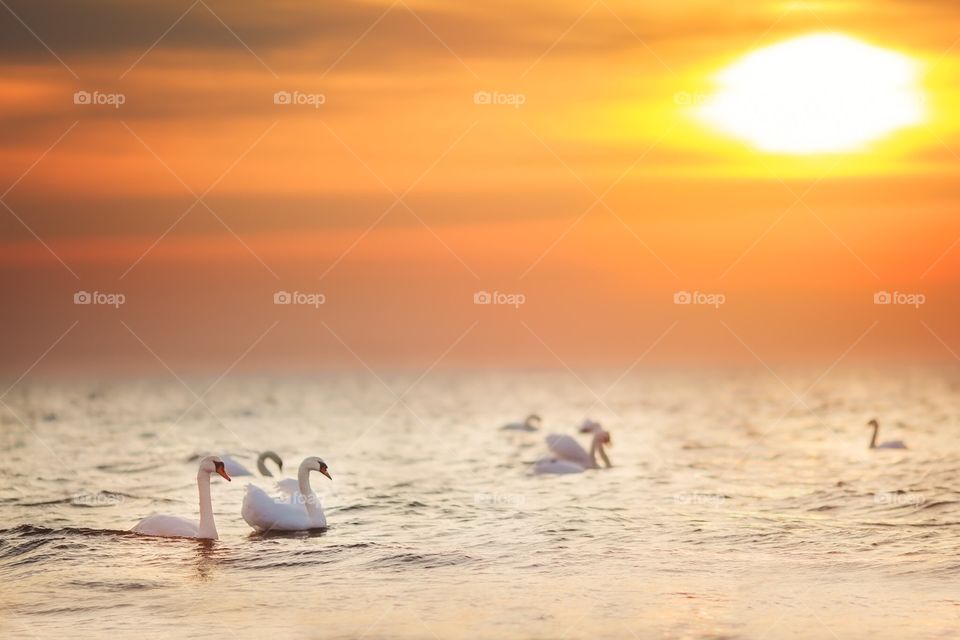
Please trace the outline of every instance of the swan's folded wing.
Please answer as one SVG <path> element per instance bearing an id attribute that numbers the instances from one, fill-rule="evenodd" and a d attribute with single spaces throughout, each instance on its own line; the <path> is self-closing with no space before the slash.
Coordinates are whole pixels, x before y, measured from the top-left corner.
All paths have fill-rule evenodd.
<path id="1" fill-rule="evenodd" d="M 166 515 L 152 515 L 143 519 L 132 528 L 133 532 L 144 535 L 167 537 L 198 537 L 199 527 L 197 522 L 178 517 Z"/>
<path id="2" fill-rule="evenodd" d="M 534 468 L 534 473 L 541 474 L 567 474 L 580 473 L 584 471 L 584 467 L 573 462 L 557 458 L 546 457 L 536 461 Z"/>
<path id="3" fill-rule="evenodd" d="M 297 480 L 292 478 L 288 478 L 277 481 L 276 486 L 279 492 L 285 496 L 290 503 L 298 502 L 299 490 L 299 484 Z"/>
<path id="4" fill-rule="evenodd" d="M 551 453 L 558 458 L 570 461 L 588 467 L 592 465 L 592 459 L 586 450 L 572 437 L 568 435 L 551 434 L 546 437 L 546 444 Z"/>
<path id="5" fill-rule="evenodd" d="M 243 502 L 241 514 L 245 521 L 258 532 L 279 531 L 297 531 L 311 528 L 311 524 L 304 506 L 278 501 L 271 497 L 258 487 L 248 484 Z"/>

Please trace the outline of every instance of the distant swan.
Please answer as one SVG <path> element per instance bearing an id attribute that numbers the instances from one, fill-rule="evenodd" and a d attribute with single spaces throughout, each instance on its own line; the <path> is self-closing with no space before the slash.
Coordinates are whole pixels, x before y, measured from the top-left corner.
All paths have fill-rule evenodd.
<path id="1" fill-rule="evenodd" d="M 546 437 L 546 444 L 552 455 L 537 460 L 534 466 L 534 472 L 540 474 L 546 473 L 559 474 L 580 473 L 588 469 L 598 469 L 597 454 L 601 458 L 606 468 L 613 467 L 603 447 L 612 445 L 610 434 L 597 423 L 591 422 L 585 422 L 581 427 L 580 432 L 593 434 L 589 453 L 572 437 L 568 435 L 551 434 Z"/>
<path id="2" fill-rule="evenodd" d="M 179 517 L 164 515 L 151 515 L 141 520 L 131 531 L 148 536 L 192 538 L 218 540 L 218 534 L 215 524 L 211 500 L 210 487 L 211 474 L 215 472 L 227 480 L 231 479 L 225 468 L 225 464 L 218 456 L 207 456 L 200 461 L 197 479 L 200 517 L 199 522 Z"/>
<path id="3" fill-rule="evenodd" d="M 289 496 L 287 501 L 276 500 L 261 489 L 253 485 L 247 485 L 241 512 L 243 519 L 255 530 L 259 533 L 271 531 L 299 531 L 326 527 L 326 520 L 319 499 L 310 487 L 309 478 L 310 471 L 317 471 L 332 480 L 326 463 L 318 457 L 307 457 L 299 466 L 296 492 L 289 487 L 289 481 L 281 481 L 278 485 L 281 490 Z"/>
<path id="4" fill-rule="evenodd" d="M 873 428 L 872 436 L 869 447 L 871 449 L 907 449 L 907 445 L 901 440 L 895 440 L 887 441 L 877 444 L 877 438 L 879 429 L 879 425 L 877 419 L 871 419 L 867 424 Z"/>
<path id="5" fill-rule="evenodd" d="M 535 414 L 529 414 L 523 422 L 513 422 L 506 424 L 501 427 L 501 430 L 522 431 L 527 431 L 529 432 L 536 431 L 540 428 L 542 421 L 539 415 Z"/>
<path id="6" fill-rule="evenodd" d="M 278 467 L 282 473 L 283 465 L 282 460 L 278 454 L 272 451 L 264 451 L 258 456 L 257 463 L 257 468 L 260 474 L 265 477 L 273 477 L 273 473 L 265 466 L 265 460 L 272 460 Z M 253 476 L 254 474 L 250 471 L 241 463 L 229 455 L 218 456 L 223 460 L 227 472 L 232 476 Z"/>

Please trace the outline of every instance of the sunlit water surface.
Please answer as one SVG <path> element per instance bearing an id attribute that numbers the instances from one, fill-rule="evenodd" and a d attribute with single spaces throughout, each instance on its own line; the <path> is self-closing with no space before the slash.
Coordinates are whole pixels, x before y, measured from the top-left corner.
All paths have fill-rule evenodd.
<path id="1" fill-rule="evenodd" d="M 159 637 L 436 638 L 954 638 L 960 636 L 960 376 L 956 370 L 871 372 L 773 377 L 767 371 L 654 374 L 573 376 L 558 373 L 404 376 L 384 377 L 387 387 L 368 373 L 293 379 L 225 379 L 199 402 L 184 386 L 164 380 L 20 382 L 5 399 L 0 419 L 0 635 L 7 637 Z M 312 474 L 331 527 L 320 535 L 256 537 L 239 515 L 244 486 L 249 481 L 271 486 L 265 478 L 214 479 L 212 492 L 220 540 L 214 543 L 144 538 L 123 532 L 152 511 L 197 517 L 195 453 L 232 452 L 252 468 L 256 451 L 269 448 L 284 456 L 290 476 L 305 455 L 323 456 L 335 480 Z M 542 452 L 542 434 L 505 434 L 497 426 L 539 411 L 548 431 L 567 432 L 586 415 L 602 420 L 613 434 L 613 469 L 570 476 L 533 476 L 529 464 Z M 881 437 L 906 439 L 909 451 L 869 452 L 866 421 L 875 414 L 884 426 Z M 189 380 L 197 394 L 214 381 Z M 816 383 L 800 401 L 786 387 L 799 392 Z"/>

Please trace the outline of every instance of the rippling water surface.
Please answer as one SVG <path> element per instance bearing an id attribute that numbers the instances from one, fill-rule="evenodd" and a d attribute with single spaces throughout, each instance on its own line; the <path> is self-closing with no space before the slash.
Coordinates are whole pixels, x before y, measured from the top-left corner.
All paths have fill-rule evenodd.
<path id="1" fill-rule="evenodd" d="M 186 387 L 163 380 L 20 382 L 4 400 L 0 423 L 0 634 L 7 637 L 180 637 L 417 638 L 955 638 L 960 636 L 960 373 L 954 370 L 866 371 L 835 372 L 823 380 L 800 371 L 779 380 L 765 371 L 582 376 L 555 373 L 404 376 L 343 375 L 293 379 L 245 378 L 222 381 L 199 401 Z M 334 481 L 312 474 L 331 528 L 311 535 L 256 537 L 239 516 L 245 483 L 271 484 L 256 476 L 212 483 L 219 542 L 149 539 L 124 532 L 152 511 L 197 518 L 195 454 L 228 451 L 250 466 L 261 448 L 279 451 L 293 476 L 300 457 L 318 454 L 328 462 Z M 569 476 L 531 476 L 546 431 L 569 433 L 587 415 L 601 420 L 613 434 L 612 469 Z M 881 438 L 904 438 L 910 450 L 869 452 L 867 420 L 876 415 L 882 424 Z M 534 410 L 544 416 L 544 434 L 506 434 L 497 427 Z M 189 380 L 198 393 L 214 380 Z"/>

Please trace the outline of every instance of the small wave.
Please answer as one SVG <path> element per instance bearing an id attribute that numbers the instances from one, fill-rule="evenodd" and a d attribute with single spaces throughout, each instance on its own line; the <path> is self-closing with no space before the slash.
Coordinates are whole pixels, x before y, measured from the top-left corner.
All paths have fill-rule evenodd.
<path id="1" fill-rule="evenodd" d="M 334 509 L 330 509 L 329 512 L 340 512 L 338 513 L 361 511 L 370 509 L 374 508 L 374 505 L 362 504 L 355 504 L 341 507 Z"/>
<path id="2" fill-rule="evenodd" d="M 406 569 L 412 565 L 416 565 L 426 568 L 435 568 L 455 566 L 471 563 L 477 561 L 472 557 L 460 554 L 426 554 L 402 553 L 381 558 L 371 561 L 370 564 L 382 568 Z"/>
<path id="3" fill-rule="evenodd" d="M 88 508 L 107 507 L 114 506 L 127 499 L 141 499 L 139 496 L 113 491 L 102 490 L 95 493 L 87 494 L 77 494 L 62 498 L 37 502 L 26 502 L 18 503 L 22 506 L 31 507 L 46 506 L 62 504 L 68 504 L 75 507 Z"/>
<path id="4" fill-rule="evenodd" d="M 319 537 L 325 535 L 329 528 L 325 527 L 298 531 L 271 531 L 259 533 L 253 532 L 248 537 L 255 539 L 286 538 L 300 538 Z"/>
<path id="5" fill-rule="evenodd" d="M 66 535 L 89 536 L 120 535 L 132 535 L 129 531 L 105 529 L 96 529 L 72 527 L 52 528 L 24 524 L 12 528 L 4 529 L 0 529 L 0 538 L 17 536 L 24 537 L 29 537 L 52 536 L 60 534 Z"/>
<path id="6" fill-rule="evenodd" d="M 125 474 L 138 473 L 156 470 L 161 468 L 165 465 L 159 463 L 143 466 L 139 466 L 127 463 L 108 463 L 95 466 L 97 470 L 109 473 Z"/>
<path id="7" fill-rule="evenodd" d="M 73 613 L 81 613 L 98 612 L 102 611 L 102 606 L 98 605 L 93 605 L 89 606 L 82 606 L 62 607 L 47 609 L 39 609 L 32 612 L 37 615 L 57 615 Z M 130 603 L 116 603 L 111 605 L 111 608 L 126 608 L 134 606 Z"/>
<path id="8" fill-rule="evenodd" d="M 100 581 L 90 581 L 74 580 L 67 583 L 67 585 L 81 588 L 107 592 L 123 592 L 155 589 L 163 587 L 158 583 L 131 581 L 120 581 L 116 582 Z"/>
<path id="9" fill-rule="evenodd" d="M 940 509 L 948 506 L 960 504 L 960 502 L 951 500 L 940 500 L 942 501 L 925 502 L 917 506 L 917 509 L 923 511 L 936 509 Z"/>

